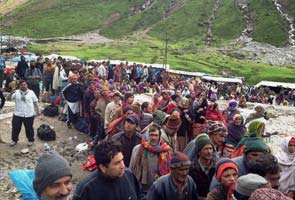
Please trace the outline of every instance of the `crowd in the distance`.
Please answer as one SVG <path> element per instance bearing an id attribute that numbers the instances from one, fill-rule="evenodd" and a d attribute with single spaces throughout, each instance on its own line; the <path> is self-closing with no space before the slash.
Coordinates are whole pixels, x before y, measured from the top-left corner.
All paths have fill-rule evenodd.
<path id="1" fill-rule="evenodd" d="M 283 141 L 278 155 L 273 155 L 263 139 L 265 125 L 259 118 L 269 119 L 262 104 L 257 105 L 252 113 L 244 119 L 238 108 L 247 106 L 246 101 L 280 104 L 287 100 L 291 106 L 294 102 L 294 91 L 281 91 L 278 95 L 268 88 L 257 88 L 247 87 L 241 84 L 221 84 L 199 81 L 191 78 L 179 77 L 172 77 L 164 70 L 157 71 L 153 68 L 136 64 L 123 63 L 116 65 L 106 62 L 81 63 L 77 61 L 67 61 L 60 57 L 53 61 L 49 59 L 33 61 L 28 65 L 23 59 L 14 71 L 39 98 L 40 88 L 39 80 L 43 80 L 44 91 L 61 97 L 60 105 L 67 108 L 66 126 L 70 129 L 83 118 L 88 124 L 89 143 L 93 148 L 97 169 L 79 183 L 70 197 L 75 200 L 100 199 L 204 199 L 212 200 L 245 199 L 294 199 L 295 189 L 295 137 L 290 136 Z M 41 155 L 36 168 L 35 189 L 42 199 L 67 198 L 72 189 L 71 179 L 72 175 L 67 162 L 63 160 L 55 153 L 47 152 L 42 156 L 48 156 L 57 162 L 45 162 Z M 151 100 L 141 103 L 133 101 L 136 93 L 151 93 Z M 216 100 L 221 98 L 229 100 L 226 110 L 221 110 Z M 20 99 L 26 88 L 21 85 Z M 45 176 L 52 173 L 53 178 Z M 57 163 L 62 163 L 60 167 Z"/>

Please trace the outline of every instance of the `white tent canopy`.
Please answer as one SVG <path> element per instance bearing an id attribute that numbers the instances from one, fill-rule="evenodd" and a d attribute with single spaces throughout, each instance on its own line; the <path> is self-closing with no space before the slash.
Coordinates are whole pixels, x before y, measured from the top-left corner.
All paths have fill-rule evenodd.
<path id="1" fill-rule="evenodd" d="M 61 55 L 55 54 L 49 54 L 51 55 L 44 56 L 44 58 L 47 57 L 50 59 L 56 59 L 60 56 L 65 59 L 68 60 L 80 60 L 80 59 L 74 56 Z"/>
<path id="2" fill-rule="evenodd" d="M 177 74 L 188 75 L 197 77 L 201 77 L 207 74 L 200 72 L 190 72 L 186 71 L 176 70 L 169 69 L 168 72 Z"/>
<path id="3" fill-rule="evenodd" d="M 256 88 L 257 86 L 257 88 L 261 86 L 277 87 L 289 88 L 290 89 L 295 89 L 295 83 L 289 83 L 281 82 L 265 81 L 261 81 L 255 85 Z"/>
<path id="4" fill-rule="evenodd" d="M 236 83 L 242 83 L 242 79 L 240 78 L 229 78 L 214 76 L 203 76 L 202 79 L 210 81 L 221 82 Z"/>

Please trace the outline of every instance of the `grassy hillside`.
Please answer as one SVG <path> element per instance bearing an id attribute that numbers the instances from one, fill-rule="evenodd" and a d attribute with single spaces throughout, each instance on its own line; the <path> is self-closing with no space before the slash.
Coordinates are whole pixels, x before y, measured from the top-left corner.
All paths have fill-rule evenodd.
<path id="1" fill-rule="evenodd" d="M 218 10 L 216 14 L 216 18 L 214 22 L 213 29 L 214 40 L 216 44 L 218 44 L 231 39 L 236 38 L 240 35 L 244 27 L 244 24 L 242 16 L 240 11 L 235 4 L 234 1 L 228 0 L 224 0 L 221 6 Z"/>
<path id="2" fill-rule="evenodd" d="M 211 0 L 207 1 L 188 1 L 180 8 L 170 16 L 163 20 L 158 22 L 151 30 L 149 34 L 153 37 L 163 40 L 166 38 L 166 32 L 167 34 L 167 38 L 175 42 L 178 42 L 186 40 L 195 41 L 202 44 L 205 40 L 205 35 L 207 28 L 206 22 L 210 14 L 213 7 L 214 1 Z"/>
<path id="3" fill-rule="evenodd" d="M 79 0 L 41 0 L 43 1 L 36 0 L 32 0 L 18 9 L 12 14 L 8 15 L 4 20 L 8 20 L 11 25 L 11 34 L 16 35 L 21 35 L 36 38 L 41 38 L 63 36 L 82 33 L 99 28 L 106 19 L 113 13 L 123 14 L 126 9 L 128 9 L 128 0 L 86 0 L 81 1 Z"/>
<path id="4" fill-rule="evenodd" d="M 78 34 L 98 29 L 106 36 L 110 38 L 125 38 L 133 34 L 134 32 L 143 31 L 153 38 L 161 41 L 167 37 L 174 43 L 184 42 L 188 45 L 202 46 L 204 44 L 208 17 L 212 12 L 213 6 L 216 0 L 154 0 L 153 3 L 143 10 L 136 12 L 133 10 L 139 10 L 143 4 L 144 0 L 41 0 L 29 0 L 28 2 L 20 6 L 13 12 L 2 18 L 2 23 L 6 25 L 0 30 L 7 34 L 25 36 L 36 38 L 41 38 L 63 36 Z M 270 0 L 251 0 L 250 7 L 255 20 L 254 39 L 260 42 L 266 42 L 277 46 L 281 46 L 285 44 L 287 40 L 287 33 L 288 27 L 285 21 L 281 18 Z M 220 8 L 217 12 L 213 27 L 214 41 L 216 45 L 220 46 L 239 36 L 244 25 L 243 19 L 238 8 L 236 8 L 232 0 L 224 0 Z M 295 0 L 284 0 L 290 12 L 294 12 Z"/>
<path id="5" fill-rule="evenodd" d="M 250 3 L 250 7 L 253 13 L 254 18 L 255 22 L 254 33 L 253 37 L 256 41 L 260 42 L 267 43 L 277 46 L 282 46 L 286 44 L 288 35 L 287 34 L 288 28 L 288 24 L 283 20 L 279 14 L 279 13 L 273 5 L 271 1 L 251 0 Z"/>

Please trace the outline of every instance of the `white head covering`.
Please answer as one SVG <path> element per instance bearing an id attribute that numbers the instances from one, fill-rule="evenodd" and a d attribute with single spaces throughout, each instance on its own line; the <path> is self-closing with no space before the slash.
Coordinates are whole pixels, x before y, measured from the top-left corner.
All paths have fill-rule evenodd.
<path id="1" fill-rule="evenodd" d="M 290 136 L 288 137 L 286 137 L 282 142 L 280 146 L 279 152 L 277 156 L 279 164 L 281 165 L 285 165 L 289 166 L 291 165 L 295 165 L 295 153 L 289 153 L 288 148 L 289 141 L 290 141 L 292 137 Z"/>
<path id="2" fill-rule="evenodd" d="M 286 193 L 290 190 L 295 190 L 295 153 L 289 153 L 288 149 L 288 145 L 290 140 L 292 137 L 286 137 L 282 142 L 280 146 L 279 152 L 277 156 L 278 162 L 280 166 L 281 170 L 280 175 L 281 176 L 279 182 L 279 190 L 284 193 Z"/>

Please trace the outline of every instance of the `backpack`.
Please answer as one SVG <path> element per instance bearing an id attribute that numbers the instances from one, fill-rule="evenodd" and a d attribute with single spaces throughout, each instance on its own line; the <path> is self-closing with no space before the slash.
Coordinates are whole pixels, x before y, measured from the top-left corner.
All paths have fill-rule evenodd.
<path id="1" fill-rule="evenodd" d="M 46 106 L 43 112 L 44 116 L 46 116 L 53 117 L 58 115 L 59 114 L 58 107 L 56 105 L 52 104 L 47 106 Z"/>
<path id="2" fill-rule="evenodd" d="M 79 119 L 74 125 L 74 126 L 78 131 L 83 133 L 88 134 L 88 123 L 87 121 L 83 119 Z"/>
<path id="3" fill-rule="evenodd" d="M 37 135 L 41 140 L 48 141 L 56 140 L 56 134 L 54 130 L 48 125 L 44 124 L 42 124 L 37 130 Z"/>

